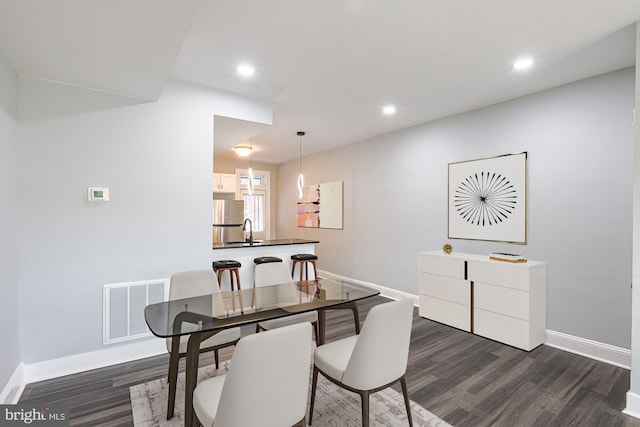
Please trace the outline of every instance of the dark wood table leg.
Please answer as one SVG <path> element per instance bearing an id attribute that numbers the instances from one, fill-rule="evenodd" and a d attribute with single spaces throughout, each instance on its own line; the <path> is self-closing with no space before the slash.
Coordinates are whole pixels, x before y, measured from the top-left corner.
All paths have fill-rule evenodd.
<path id="1" fill-rule="evenodd" d="M 186 363 L 185 384 L 185 427 L 191 427 L 194 423 L 193 400 L 193 393 L 197 384 L 197 379 L 199 360 L 199 352 L 203 334 L 195 333 L 190 335 L 187 347 Z"/>
<path id="2" fill-rule="evenodd" d="M 319 309 L 318 311 L 317 309 L 318 315 L 318 320 L 319 332 L 318 341 L 317 345 L 321 345 L 325 343 L 325 331 L 326 317 L 326 313 L 324 309 Z"/>
<path id="3" fill-rule="evenodd" d="M 167 420 L 171 419 L 174 414 L 176 388 L 178 373 L 178 366 L 180 357 L 179 352 L 180 336 L 176 336 L 172 338 L 168 378 L 169 388 L 167 411 Z"/>
<path id="4" fill-rule="evenodd" d="M 187 348 L 185 374 L 185 426 L 189 427 L 195 424 L 195 415 L 193 409 L 193 393 L 196 388 L 199 364 L 200 343 L 219 332 L 218 330 L 199 333 L 192 333 L 189 338 Z"/>

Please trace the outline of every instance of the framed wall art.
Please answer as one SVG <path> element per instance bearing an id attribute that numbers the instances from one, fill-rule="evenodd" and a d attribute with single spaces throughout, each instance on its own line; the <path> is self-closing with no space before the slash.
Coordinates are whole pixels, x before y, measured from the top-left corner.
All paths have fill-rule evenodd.
<path id="1" fill-rule="evenodd" d="M 303 196 L 297 203 L 297 227 L 343 229 L 343 182 L 328 183 L 305 186 L 303 190 Z"/>
<path id="2" fill-rule="evenodd" d="M 448 238 L 453 239 L 484 240 L 523 244 L 527 244 L 527 152 L 452 163 L 448 164 Z"/>

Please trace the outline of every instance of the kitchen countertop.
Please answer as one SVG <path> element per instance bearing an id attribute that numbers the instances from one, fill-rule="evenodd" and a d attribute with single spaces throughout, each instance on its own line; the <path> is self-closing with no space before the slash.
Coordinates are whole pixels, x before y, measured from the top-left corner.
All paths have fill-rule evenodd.
<path id="1" fill-rule="evenodd" d="M 213 249 L 249 248 L 255 247 L 278 246 L 287 245 L 310 244 L 316 244 L 320 242 L 315 240 L 297 239 L 273 239 L 271 240 L 258 240 L 251 244 L 244 242 L 222 243 L 217 243 L 213 244 Z"/>

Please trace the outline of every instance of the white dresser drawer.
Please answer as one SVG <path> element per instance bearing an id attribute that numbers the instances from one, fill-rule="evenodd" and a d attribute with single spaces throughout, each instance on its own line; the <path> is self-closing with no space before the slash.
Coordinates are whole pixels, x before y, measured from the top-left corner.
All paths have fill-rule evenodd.
<path id="1" fill-rule="evenodd" d="M 530 293 L 525 291 L 482 283 L 474 282 L 474 307 L 480 309 L 521 319 L 526 321 L 530 320 Z"/>
<path id="2" fill-rule="evenodd" d="M 420 295 L 420 300 L 419 315 L 426 318 L 451 326 L 464 330 L 468 332 L 471 330 L 470 312 L 470 306 L 459 304 L 425 295 Z"/>
<path id="3" fill-rule="evenodd" d="M 509 345 L 529 351 L 539 344 L 532 345 L 530 341 L 530 324 L 526 321 L 474 308 L 474 333 Z"/>
<path id="4" fill-rule="evenodd" d="M 530 274 L 528 263 L 511 263 L 499 261 L 468 261 L 468 279 L 475 282 L 489 283 L 501 286 L 524 290 L 529 290 Z"/>
<path id="5" fill-rule="evenodd" d="M 465 279 L 465 259 L 453 256 L 441 255 L 424 253 L 420 253 L 420 271 L 423 272 L 456 278 Z"/>
<path id="6" fill-rule="evenodd" d="M 471 291 L 470 286 L 470 282 L 465 280 L 421 272 L 420 275 L 420 294 L 422 294 L 441 299 L 465 305 L 470 307 L 470 297 Z"/>

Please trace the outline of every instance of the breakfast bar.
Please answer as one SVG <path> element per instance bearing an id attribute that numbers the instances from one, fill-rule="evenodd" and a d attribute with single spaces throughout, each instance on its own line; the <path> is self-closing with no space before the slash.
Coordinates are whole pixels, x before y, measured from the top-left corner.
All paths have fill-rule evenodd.
<path id="1" fill-rule="evenodd" d="M 320 241 L 301 239 L 275 239 L 271 240 L 258 240 L 251 243 L 247 242 L 221 243 L 214 243 L 213 248 L 213 257 L 212 261 L 225 260 L 234 260 L 239 261 L 242 265 L 240 269 L 240 281 L 242 289 L 246 289 L 253 286 L 254 276 L 254 259 L 260 257 L 273 256 L 281 258 L 286 265 L 291 269 L 291 255 L 302 253 L 311 254 L 315 254 L 315 246 Z M 222 291 L 230 291 L 229 276 L 225 274 L 222 280 Z M 315 278 L 310 271 L 310 279 Z"/>

